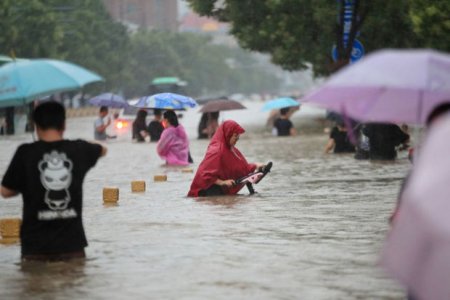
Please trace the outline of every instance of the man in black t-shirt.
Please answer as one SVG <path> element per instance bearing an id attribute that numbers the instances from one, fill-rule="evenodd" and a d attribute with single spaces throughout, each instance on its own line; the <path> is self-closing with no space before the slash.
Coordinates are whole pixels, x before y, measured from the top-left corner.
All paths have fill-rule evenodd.
<path id="1" fill-rule="evenodd" d="M 150 136 L 150 141 L 152 142 L 157 141 L 155 142 L 159 141 L 161 135 L 164 129 L 164 128 L 161 122 L 162 117 L 162 113 L 160 109 L 154 109 L 154 118 L 149 124 L 147 130 Z"/>
<path id="2" fill-rule="evenodd" d="M 291 136 L 296 135 L 296 131 L 294 127 L 292 122 L 289 120 L 288 113 L 290 109 L 289 107 L 285 108 L 280 109 L 280 118 L 277 118 L 274 122 L 274 128 L 276 131 L 276 135 L 279 136 Z"/>
<path id="3" fill-rule="evenodd" d="M 63 140 L 63 135 L 65 127 L 65 108 L 57 102 L 46 102 L 36 107 L 33 113 L 33 119 L 36 125 L 36 130 L 39 140 L 33 143 L 23 144 L 19 146 L 2 180 L 0 193 L 5 199 L 22 193 L 23 201 L 23 210 L 21 230 L 20 231 L 22 260 L 57 260 L 85 256 L 84 249 L 87 243 L 82 223 L 82 186 L 85 175 L 96 163 L 98 158 L 106 154 L 106 148 L 98 144 L 89 143 L 82 140 Z"/>

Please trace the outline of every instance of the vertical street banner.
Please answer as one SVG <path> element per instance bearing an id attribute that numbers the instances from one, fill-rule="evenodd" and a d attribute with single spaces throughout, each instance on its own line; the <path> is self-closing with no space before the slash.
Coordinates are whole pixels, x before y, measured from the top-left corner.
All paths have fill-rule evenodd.
<path id="1" fill-rule="evenodd" d="M 344 48 L 346 48 L 349 42 L 350 31 L 352 27 L 353 9 L 353 0 L 338 0 L 338 4 L 343 5 L 344 11 L 341 21 L 341 17 L 339 13 L 339 20 L 338 22 L 342 23 L 343 29 L 343 35 L 342 37 Z M 353 47 L 351 53 L 350 59 L 350 63 L 353 63 L 357 61 L 362 58 L 365 53 L 365 50 L 361 42 L 355 38 L 353 42 Z M 337 47 L 335 44 L 332 48 L 332 57 L 334 61 L 338 61 L 338 54 Z M 358 31 L 357 36 L 360 35 Z"/>

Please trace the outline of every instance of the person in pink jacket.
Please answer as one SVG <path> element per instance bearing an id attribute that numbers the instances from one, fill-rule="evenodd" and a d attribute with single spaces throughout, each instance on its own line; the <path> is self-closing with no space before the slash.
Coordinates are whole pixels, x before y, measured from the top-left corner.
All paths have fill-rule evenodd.
<path id="1" fill-rule="evenodd" d="M 161 135 L 159 142 L 158 140 L 157 149 L 158 155 L 165 160 L 167 165 L 177 165 L 184 166 L 189 164 L 188 160 L 189 152 L 189 143 L 187 135 L 183 126 L 178 123 L 178 118 L 174 111 L 168 110 L 163 115 L 163 121 L 165 128 Z"/>

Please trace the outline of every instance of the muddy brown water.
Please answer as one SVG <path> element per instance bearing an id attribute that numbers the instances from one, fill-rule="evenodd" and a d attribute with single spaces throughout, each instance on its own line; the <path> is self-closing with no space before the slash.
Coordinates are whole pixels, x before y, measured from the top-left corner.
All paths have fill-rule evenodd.
<path id="1" fill-rule="evenodd" d="M 244 188 L 238 196 L 201 199 L 185 198 L 194 173 L 182 173 L 180 168 L 166 168 L 156 154 L 155 144 L 136 144 L 123 137 L 108 143 L 109 152 L 87 176 L 84 185 L 84 224 L 88 239 L 87 260 L 55 263 L 34 263 L 20 264 L 20 249 L 18 245 L 0 245 L 0 299 L 403 299 L 404 294 L 400 287 L 386 276 L 377 264 L 382 243 L 388 229 L 388 218 L 394 206 L 399 186 L 409 167 L 409 162 L 403 157 L 393 163 L 378 163 L 354 160 L 351 155 L 323 155 L 323 149 L 328 137 L 320 130 L 308 132 L 301 127 L 315 120 L 315 114 L 299 114 L 294 119 L 300 134 L 293 138 L 276 138 L 263 128 L 265 114 L 259 111 L 260 104 L 249 103 L 250 110 L 225 113 L 222 119 L 235 119 L 247 129 L 237 145 L 249 161 L 263 162 L 274 161 L 273 171 L 255 187 L 258 193 L 250 197 Z M 205 151 L 208 142 L 196 140 L 196 126 L 200 116 L 196 111 L 188 111 L 182 120 L 191 138 L 191 152 L 195 162 L 191 167 L 195 170 Z M 17 146 L 32 139 L 30 135 L 20 134 L 15 136 L 0 138 L 0 176 L 4 172 Z M 67 137 L 92 139 L 93 118 L 68 119 Z M 8 200 L 0 199 L 0 217 L 21 216 L 21 199 L 16 197 Z M 121 190 L 118 206 L 104 207 L 102 200 L 102 187 L 115 186 Z M 130 184 L 131 180 L 146 180 L 146 193 L 132 194 Z M 153 182 L 153 175 L 167 174 L 168 182 Z"/>

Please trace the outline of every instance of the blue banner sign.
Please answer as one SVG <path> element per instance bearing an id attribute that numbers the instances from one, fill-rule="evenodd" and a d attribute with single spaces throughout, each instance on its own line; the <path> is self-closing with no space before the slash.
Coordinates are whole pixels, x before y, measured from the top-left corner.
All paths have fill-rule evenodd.
<path id="1" fill-rule="evenodd" d="M 353 9 L 353 0 L 338 0 L 338 4 L 339 3 L 343 4 L 344 12 L 343 19 L 339 21 L 342 22 L 343 30 L 343 34 L 342 39 L 344 48 L 347 48 L 348 43 L 351 29 L 352 25 Z M 350 63 L 353 63 L 362 58 L 365 53 L 365 50 L 362 44 L 359 40 L 355 39 L 354 41 L 350 58 Z M 332 49 L 332 59 L 336 62 L 338 59 L 337 48 L 335 44 Z M 359 31 L 357 35 L 359 37 Z"/>
<path id="2" fill-rule="evenodd" d="M 365 49 L 363 45 L 359 40 L 355 39 L 353 43 L 353 46 L 352 51 L 350 57 L 350 63 L 353 63 L 357 61 L 363 57 L 365 53 Z M 338 59 L 338 57 L 337 48 L 335 44 L 332 49 L 332 57 L 333 61 L 337 61 Z"/>
<path id="3" fill-rule="evenodd" d="M 344 0 L 344 14 L 342 22 L 343 22 L 343 44 L 346 49 L 348 42 L 352 24 L 353 8 L 353 1 L 351 0 Z"/>

